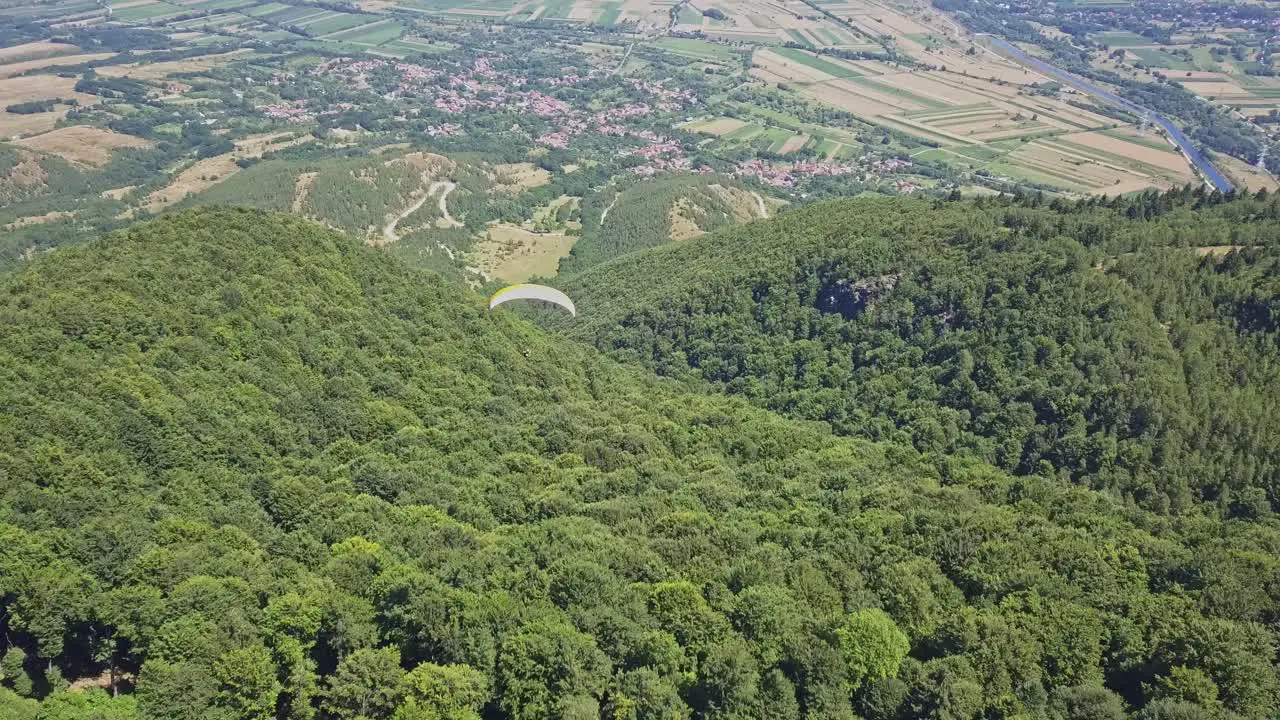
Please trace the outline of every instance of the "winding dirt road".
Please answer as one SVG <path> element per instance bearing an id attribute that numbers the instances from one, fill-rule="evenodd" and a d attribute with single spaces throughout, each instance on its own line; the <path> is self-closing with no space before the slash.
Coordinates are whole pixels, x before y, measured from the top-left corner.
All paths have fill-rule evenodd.
<path id="1" fill-rule="evenodd" d="M 385 241 L 389 243 L 395 242 L 398 238 L 396 231 L 396 227 L 398 222 L 419 209 L 430 197 L 429 193 L 420 198 L 398 215 L 392 218 L 383 228 L 382 234 Z"/>
<path id="2" fill-rule="evenodd" d="M 463 227 L 463 223 L 458 221 L 451 216 L 447 207 L 447 197 L 456 187 L 456 183 L 448 181 L 435 181 L 430 187 L 428 191 L 428 197 L 435 194 L 439 188 L 445 188 L 438 198 L 438 207 L 443 220 L 449 227 L 458 228 Z"/>
<path id="3" fill-rule="evenodd" d="M 438 198 L 438 206 L 442 216 L 441 220 L 445 227 L 460 228 L 464 225 L 450 215 L 446 205 L 447 197 L 456 187 L 455 183 L 448 181 L 435 181 L 429 187 L 427 192 L 403 211 L 388 221 L 382 230 L 383 239 L 390 244 L 398 239 L 396 229 L 399 222 L 418 210 L 443 187 L 443 191 Z"/>

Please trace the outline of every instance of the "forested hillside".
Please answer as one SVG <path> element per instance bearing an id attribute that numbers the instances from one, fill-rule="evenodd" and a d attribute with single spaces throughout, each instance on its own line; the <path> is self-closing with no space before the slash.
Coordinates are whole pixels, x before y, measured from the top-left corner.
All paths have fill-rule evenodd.
<path id="1" fill-rule="evenodd" d="M 1269 517 L 1280 490 L 1280 370 L 1277 361 L 1280 255 L 1280 202 L 1264 195 L 1235 200 L 1191 190 L 1121 200 L 1046 204 L 1033 198 L 972 203 L 902 199 L 863 199 L 825 204 L 688 243 L 634 254 L 565 280 L 583 315 L 566 329 L 618 357 L 674 377 L 698 379 L 795 417 L 828 421 L 839 434 L 907 442 L 930 454 L 964 453 L 1019 475 L 1057 476 L 1135 499 L 1150 510 L 1177 512 L 1203 500 L 1232 517 Z"/>
<path id="2" fill-rule="evenodd" d="M 505 311 L 488 313 L 481 297 L 343 235 L 287 215 L 217 209 L 186 211 L 32 261 L 0 285 L 0 718 L 149 719 L 826 718 L 1270 718 L 1277 712 L 1276 644 L 1280 531 L 1261 500 L 1248 518 L 1158 513 L 1037 471 L 1018 478 L 971 458 L 914 450 L 888 425 L 875 443 L 630 369 Z M 1115 406 L 1136 408 L 1121 381 L 1154 367 L 1153 392 L 1177 393 L 1186 356 L 1139 301 L 1158 264 L 1090 271 L 1088 253 L 1011 219 L 1114 234 L 1120 220 L 1021 208 L 888 202 L 830 206 L 637 259 L 674 281 L 647 312 L 673 329 L 690 318 L 729 326 L 741 316 L 707 309 L 761 308 L 743 344 L 783 336 L 770 328 L 874 335 L 889 356 L 942 355 L 907 341 L 907 325 L 933 338 L 967 325 L 994 338 L 952 350 L 991 404 L 1016 404 L 978 385 L 1000 367 L 1011 384 L 1041 351 L 1045 393 L 1066 377 L 1077 352 L 1096 359 Z M 1193 336 L 1204 346 L 1205 378 L 1232 377 L 1195 400 L 1266 412 L 1262 326 L 1249 347 L 1234 332 L 1206 336 L 1248 279 L 1255 322 L 1266 326 L 1265 254 L 1200 267 L 1188 259 L 1188 279 L 1214 272 L 1213 295 L 1171 303 L 1172 337 Z M 973 290 L 956 266 L 1005 252 L 1012 270 Z M 626 260 L 599 267 L 620 303 L 645 297 Z M 985 434 L 955 413 L 955 447 L 981 449 Z M 841 217 L 885 232 L 859 245 L 834 223 Z M 609 292 L 584 292 L 582 306 L 601 329 Z M 878 411 L 877 391 L 847 382 L 833 387 Z M 922 289 L 946 281 L 954 305 L 926 306 Z M 1003 361 L 1003 338 L 1044 325 Z M 1114 319 L 1098 327 L 1075 319 L 1085 303 Z M 1182 433 L 1153 401 L 1145 422 Z M 749 272 L 777 268 L 747 286 L 757 297 L 730 292 Z M 835 357 L 837 344 L 815 334 L 813 358 Z M 1208 210 L 1196 237 L 1241 203 Z M 855 412 L 830 413 L 839 431 L 857 430 Z M 803 299 L 833 312 L 801 313 L 792 289 L 805 287 Z M 734 247 L 736 264 L 708 267 L 709 258 Z M 1057 296 L 1054 320 L 1034 291 Z M 880 278 L 864 288 L 853 262 Z M 1052 424 L 1027 422 L 1029 437 Z"/>

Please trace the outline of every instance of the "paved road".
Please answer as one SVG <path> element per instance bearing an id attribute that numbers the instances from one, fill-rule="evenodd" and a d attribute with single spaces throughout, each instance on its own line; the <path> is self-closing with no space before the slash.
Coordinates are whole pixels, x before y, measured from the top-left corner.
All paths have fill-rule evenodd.
<path id="1" fill-rule="evenodd" d="M 1017 47 L 1000 37 L 992 35 L 984 35 L 1018 59 L 1062 81 L 1127 110 L 1150 117 L 1154 122 L 1162 127 L 1201 173 L 1205 176 L 1216 189 L 1225 192 L 1231 190 L 1233 186 L 1198 150 L 1181 130 L 1166 118 L 1145 108 L 1089 83 L 1039 59 L 1029 56 Z"/>

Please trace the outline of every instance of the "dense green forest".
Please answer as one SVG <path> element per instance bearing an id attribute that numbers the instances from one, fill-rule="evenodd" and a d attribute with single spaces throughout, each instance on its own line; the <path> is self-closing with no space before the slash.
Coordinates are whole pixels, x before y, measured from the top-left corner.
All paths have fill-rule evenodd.
<path id="1" fill-rule="evenodd" d="M 1224 719 L 1273 717 L 1280 705 L 1276 657 L 1280 533 L 1265 498 L 1225 515 L 1147 507 L 999 458 L 1019 475 L 983 463 L 982 412 L 963 420 L 952 392 L 1017 410 L 1014 438 L 1039 437 L 1041 405 L 1095 415 L 1094 400 L 1172 452 L 1183 426 L 1164 416 L 1169 366 L 1219 384 L 1185 400 L 1184 415 L 1249 413 L 1259 435 L 1275 429 L 1265 386 L 1274 279 L 1267 248 L 1200 265 L 1188 249 L 1148 255 L 1144 243 L 1200 242 L 1236 214 L 1237 245 L 1267 244 L 1269 202 L 1237 201 L 1190 213 L 1182 200 L 1153 199 L 1153 218 L 1128 220 L 1124 211 L 888 201 L 838 203 L 598 266 L 593 272 L 613 289 L 579 290 L 585 328 L 625 340 L 653 319 L 662 370 L 671 371 L 690 321 L 740 329 L 742 345 L 768 340 L 802 381 L 811 366 L 834 378 L 842 335 L 877 375 L 899 374 L 904 409 L 941 382 L 924 360 L 954 358 L 940 410 L 872 440 L 854 437 L 858 413 L 832 413 L 828 423 L 785 417 L 697 382 L 667 381 L 538 327 L 520 312 L 487 312 L 481 295 L 315 223 L 256 210 L 192 209 L 34 260 L 0 279 L 0 715 L 14 720 L 568 718 L 868 718 Z M 917 452 L 911 427 L 936 423 L 957 437 Z M 835 388 L 874 409 L 888 390 L 848 381 Z M 1007 399 L 991 381 L 1017 387 L 1030 372 L 1041 398 Z M 1225 322 L 1234 301 L 1253 308 L 1239 327 Z M 1117 438 L 1118 468 L 1143 450 Z M 928 288 L 945 288 L 952 305 L 927 306 Z M 1156 456 L 1149 477 L 1182 476 Z M 1080 443 L 1102 442 L 1085 421 Z M 785 384 L 741 373 L 742 383 Z M 711 348 L 698 365 L 723 363 Z"/>
<path id="2" fill-rule="evenodd" d="M 1280 219 L 1280 198 L 1234 200 L 1187 191 L 1112 201 L 950 203 L 902 198 L 835 202 L 793 212 L 774 222 L 744 226 L 701 241 L 631 255 L 566 281 L 584 315 L 570 331 L 622 359 L 680 378 L 697 377 L 770 408 L 803 418 L 828 421 L 838 433 L 909 442 L 932 454 L 962 452 L 1020 475 L 1056 475 L 1123 494 L 1154 510 L 1182 509 L 1199 500 L 1216 502 L 1227 515 L 1268 514 L 1280 490 L 1280 369 L 1276 365 Z M 1203 246 L 1237 246 L 1226 258 L 1196 253 Z"/>

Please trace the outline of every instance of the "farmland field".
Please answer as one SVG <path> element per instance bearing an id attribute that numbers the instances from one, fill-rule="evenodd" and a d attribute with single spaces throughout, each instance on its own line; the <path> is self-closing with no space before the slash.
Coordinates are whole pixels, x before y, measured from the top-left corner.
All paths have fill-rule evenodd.
<path id="1" fill-rule="evenodd" d="M 865 74 L 849 64 L 825 59 L 807 52 L 792 48 L 778 48 L 771 51 L 777 55 L 815 69 L 825 74 L 836 78 L 857 77 Z"/>
<path id="2" fill-rule="evenodd" d="M 25 148 L 59 156 L 69 161 L 85 165 L 98 166 L 105 165 L 110 159 L 112 151 L 119 148 L 146 148 L 151 146 L 150 142 L 132 136 L 97 128 L 80 126 L 69 126 L 27 138 L 16 143 Z"/>
<path id="3" fill-rule="evenodd" d="M 1098 43 L 1114 48 L 1135 47 L 1150 45 L 1154 42 L 1150 39 L 1127 31 L 1115 31 L 1111 32 L 1094 33 L 1090 38 Z"/>
<path id="4" fill-rule="evenodd" d="M 179 14 L 186 11 L 181 7 L 157 1 L 129 5 L 113 12 L 112 18 L 125 22 L 142 22 Z"/>
<path id="5" fill-rule="evenodd" d="M 482 272 L 508 283 L 525 282 L 535 277 L 549 277 L 556 274 L 560 259 L 568 255 L 577 237 L 556 233 L 536 233 L 508 224 L 496 224 L 488 228 L 485 240 L 477 245 L 473 259 Z"/>
<path id="6" fill-rule="evenodd" d="M 340 31 L 324 36 L 325 40 L 338 40 L 360 44 L 377 45 L 400 37 L 404 32 L 404 27 L 396 20 L 382 20 Z"/>
<path id="7" fill-rule="evenodd" d="M 292 6 L 277 2 L 266 2 L 255 4 L 251 7 L 244 8 L 241 12 L 246 15 L 253 17 L 262 17 L 274 13 L 289 10 Z"/>
<path id="8" fill-rule="evenodd" d="M 294 22 L 308 34 L 314 37 L 323 36 L 358 27 L 366 24 L 373 18 L 370 16 L 331 12 L 318 17 L 306 18 Z"/>
<path id="9" fill-rule="evenodd" d="M 256 0 L 201 0 L 198 2 L 181 4 L 184 10 L 204 10 L 235 9 L 256 4 Z"/>
<path id="10" fill-rule="evenodd" d="M 1148 66 L 1180 70 L 1196 70 L 1196 65 L 1160 49 L 1148 48 L 1135 48 L 1128 51 Z"/>
<path id="11" fill-rule="evenodd" d="M 673 53 L 699 59 L 718 61 L 722 62 L 731 60 L 733 55 L 729 48 L 719 44 L 696 39 L 674 38 L 662 38 L 649 43 L 654 46 Z"/>

